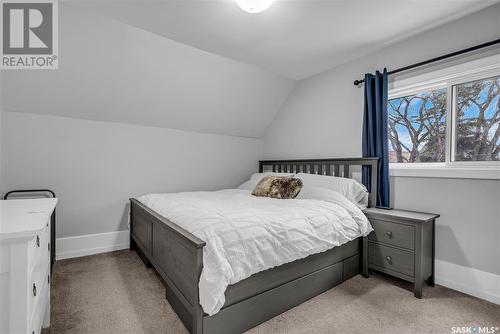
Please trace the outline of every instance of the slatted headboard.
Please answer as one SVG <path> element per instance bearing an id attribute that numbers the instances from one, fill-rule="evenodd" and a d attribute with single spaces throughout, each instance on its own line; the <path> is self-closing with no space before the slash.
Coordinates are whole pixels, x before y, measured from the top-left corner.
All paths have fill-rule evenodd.
<path id="1" fill-rule="evenodd" d="M 289 173 L 296 173 L 300 172 L 314 174 L 327 175 L 341 177 L 352 178 L 352 167 L 355 166 L 368 167 L 370 170 L 370 196 L 369 203 L 371 207 L 376 207 L 377 181 L 377 168 L 378 158 L 374 157 L 369 158 L 339 158 L 317 159 L 280 160 L 263 160 L 259 161 L 259 172 L 263 172 L 267 171 Z"/>

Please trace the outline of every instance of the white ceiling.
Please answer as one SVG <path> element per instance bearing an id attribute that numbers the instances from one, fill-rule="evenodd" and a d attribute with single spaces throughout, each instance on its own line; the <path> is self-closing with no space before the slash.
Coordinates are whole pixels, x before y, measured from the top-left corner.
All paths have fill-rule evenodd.
<path id="1" fill-rule="evenodd" d="M 2 110 L 47 114 L 86 119 L 136 124 L 227 135 L 261 138 L 277 113 L 283 106 L 296 83 L 292 78 L 302 78 L 370 52 L 393 40 L 439 23 L 480 8 L 491 1 L 430 0 L 414 1 L 323 1 L 305 0 L 295 1 L 279 0 L 266 12 L 256 15 L 246 14 L 236 7 L 234 0 L 190 1 L 92 1 L 62 0 L 59 7 L 59 69 L 47 71 L 0 71 Z"/>
<path id="2" fill-rule="evenodd" d="M 401 39 L 426 30 L 481 9 L 498 1 L 484 0 L 363 0 L 338 0 L 326 1 L 304 0 L 278 0 L 266 11 L 257 15 L 245 13 L 237 7 L 234 0 L 176 1 L 113 1 L 85 2 L 90 8 L 103 15 L 182 43 L 213 53 L 258 66 L 289 78 L 299 79 L 312 75 L 366 54 Z"/>
<path id="3" fill-rule="evenodd" d="M 61 3 L 59 9 L 59 70 L 8 70 L 0 72 L 2 88 L 2 102 L 4 110 L 55 115 L 75 118 L 126 123 L 228 135 L 261 138 L 294 85 L 294 81 L 253 66 L 216 55 L 165 38 L 149 32 L 87 11 L 78 4 Z"/>

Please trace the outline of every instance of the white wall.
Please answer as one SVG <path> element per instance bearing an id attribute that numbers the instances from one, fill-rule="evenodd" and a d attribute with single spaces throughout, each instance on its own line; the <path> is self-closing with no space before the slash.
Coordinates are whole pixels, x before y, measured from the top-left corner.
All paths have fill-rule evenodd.
<path id="1" fill-rule="evenodd" d="M 302 81 L 298 83 L 284 107 L 275 118 L 264 139 L 264 154 L 266 158 L 291 158 L 361 156 L 361 135 L 363 108 L 363 89 L 353 86 L 354 79 L 362 78 L 364 73 L 387 67 L 393 69 L 453 51 L 499 38 L 500 34 L 500 3 L 487 9 L 386 48 L 368 57 L 364 57 Z M 437 224 L 436 256 L 437 260 L 475 269 L 500 276 L 500 181 L 482 180 L 412 178 L 392 177 L 394 206 L 400 208 L 434 212 L 442 215 Z M 392 81 L 398 77 L 391 76 Z"/>
<path id="2" fill-rule="evenodd" d="M 7 161 L 1 176 L 4 181 L 1 193 L 13 188 L 49 188 L 55 191 L 60 200 L 57 210 L 57 237 L 66 237 L 123 230 L 127 230 L 127 203 L 129 198 L 152 192 L 167 192 L 197 190 L 213 190 L 237 186 L 257 170 L 257 161 L 262 153 L 262 140 L 207 134 L 125 124 L 83 120 L 53 116 L 13 112 L 4 112 L 0 140 L 4 145 L 2 158 Z"/>
<path id="3" fill-rule="evenodd" d="M 294 85 L 294 81 L 256 67 L 194 48 L 88 10 L 83 3 L 64 1 L 59 6 L 59 70 L 44 70 L 0 71 L 0 96 L 4 112 L 0 128 L 0 194 L 12 189 L 41 187 L 53 189 L 61 199 L 57 211 L 57 237 L 62 238 L 126 230 L 126 204 L 130 197 L 152 192 L 213 189 L 236 186 L 257 169 L 257 161 L 263 151 L 260 138 Z M 77 244 L 76 238 L 58 242 L 58 253 L 73 251 L 64 247 Z M 92 239 L 84 239 L 81 248 L 92 247 Z"/>

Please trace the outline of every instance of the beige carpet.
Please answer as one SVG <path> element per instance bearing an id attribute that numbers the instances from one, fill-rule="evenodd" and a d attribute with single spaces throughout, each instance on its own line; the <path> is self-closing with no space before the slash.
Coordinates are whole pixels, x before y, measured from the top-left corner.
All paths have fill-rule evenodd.
<path id="1" fill-rule="evenodd" d="M 496 305 L 438 286 L 434 288 L 425 287 L 423 300 L 413 298 L 412 285 L 373 274 L 369 279 L 357 276 L 303 304 L 252 329 L 247 333 L 373 333 L 452 333 L 452 327 L 473 325 L 493 327 L 500 327 L 500 306 Z M 53 276 L 51 326 L 45 333 L 188 333 L 165 299 L 165 291 L 162 281 L 153 269 L 147 269 L 135 253 L 128 251 L 115 252 L 57 262 Z"/>

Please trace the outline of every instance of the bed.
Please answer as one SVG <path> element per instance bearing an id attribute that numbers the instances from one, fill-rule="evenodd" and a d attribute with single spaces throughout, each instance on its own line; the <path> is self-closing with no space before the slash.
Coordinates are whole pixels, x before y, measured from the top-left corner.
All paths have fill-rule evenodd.
<path id="1" fill-rule="evenodd" d="M 207 314 L 200 304 L 200 294 L 199 285 L 203 267 L 205 242 L 179 225 L 166 218 L 155 210 L 136 199 L 132 198 L 130 213 L 130 249 L 135 250 L 148 267 L 154 267 L 166 283 L 166 297 L 172 307 L 186 327 L 192 333 L 200 334 L 217 333 L 241 333 L 329 289 L 358 274 L 368 275 L 366 237 L 360 237 L 324 251 L 256 273 L 225 288 L 223 303 L 214 314 Z M 259 162 L 259 173 L 266 171 L 331 175 L 349 178 L 353 177 L 353 169 L 361 167 L 369 169 L 371 174 L 369 204 L 374 207 L 376 190 L 376 180 L 377 158 L 350 158 L 346 159 L 284 160 L 268 160 Z"/>

